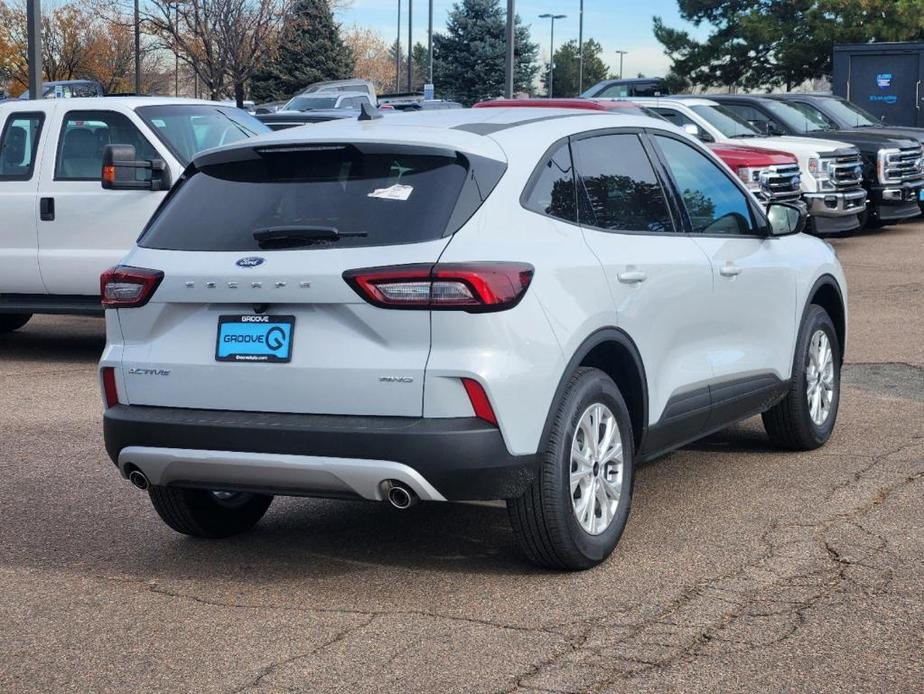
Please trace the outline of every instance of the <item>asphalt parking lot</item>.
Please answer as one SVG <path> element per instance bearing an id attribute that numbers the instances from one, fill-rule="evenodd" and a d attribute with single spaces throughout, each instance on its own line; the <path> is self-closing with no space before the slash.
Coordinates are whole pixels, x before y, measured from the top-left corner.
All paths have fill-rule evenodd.
<path id="1" fill-rule="evenodd" d="M 104 340 L 101 320 L 43 317 L 0 341 L 0 692 L 557 691 L 920 691 L 924 686 L 924 222 L 833 242 L 849 276 L 851 324 L 839 423 L 827 448 L 802 455 L 771 450 L 756 419 L 647 465 L 638 471 L 632 516 L 621 543 L 608 563 L 585 573 L 557 574 L 538 570 L 519 557 L 502 507 L 421 504 L 407 513 L 368 503 L 278 499 L 254 533 L 214 543 L 181 537 L 160 523 L 146 497 L 120 478 L 103 450 L 95 365 Z"/>

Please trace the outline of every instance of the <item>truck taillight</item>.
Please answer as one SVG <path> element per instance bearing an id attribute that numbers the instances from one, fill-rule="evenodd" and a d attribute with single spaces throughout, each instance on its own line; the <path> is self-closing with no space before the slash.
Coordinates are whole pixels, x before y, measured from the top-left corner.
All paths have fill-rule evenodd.
<path id="1" fill-rule="evenodd" d="M 127 266 L 116 266 L 106 271 L 101 275 L 100 282 L 101 303 L 106 308 L 130 308 L 143 306 L 148 302 L 163 279 L 164 275 L 163 271 Z"/>
<path id="2" fill-rule="evenodd" d="M 381 308 L 402 309 L 458 310 L 470 312 L 489 312 L 506 310 L 516 305 L 526 293 L 534 273 L 533 266 L 523 263 L 491 262 L 476 262 L 472 263 L 423 264 L 367 268 L 343 272 L 344 280 L 366 301 Z"/>

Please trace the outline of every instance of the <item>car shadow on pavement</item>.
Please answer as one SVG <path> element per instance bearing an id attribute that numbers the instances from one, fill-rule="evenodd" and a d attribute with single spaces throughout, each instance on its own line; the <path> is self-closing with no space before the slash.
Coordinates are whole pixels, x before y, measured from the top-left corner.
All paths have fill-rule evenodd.
<path id="1" fill-rule="evenodd" d="M 176 535 L 162 526 L 155 533 L 140 532 L 128 556 L 123 554 L 117 562 L 125 572 L 189 579 L 222 577 L 241 578 L 258 573 L 261 580 L 283 580 L 293 577 L 321 579 L 364 572 L 382 567 L 441 573 L 533 574 L 543 571 L 529 563 L 517 548 L 505 509 L 466 504 L 421 504 L 401 512 L 380 503 L 289 498 L 279 498 L 257 527 L 245 534 L 222 540 L 204 540 Z M 107 571 L 117 568 L 109 564 Z"/>
<path id="2" fill-rule="evenodd" d="M 105 346 L 105 326 L 102 318 L 92 317 L 69 317 L 44 316 L 34 318 L 24 328 L 9 334 L 0 334 L 0 360 L 12 359 L 26 361 L 88 363 L 95 366 Z"/>

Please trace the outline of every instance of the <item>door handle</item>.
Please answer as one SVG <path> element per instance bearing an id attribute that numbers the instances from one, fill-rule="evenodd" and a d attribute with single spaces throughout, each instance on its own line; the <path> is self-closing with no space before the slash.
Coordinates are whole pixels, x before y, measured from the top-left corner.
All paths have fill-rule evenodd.
<path id="1" fill-rule="evenodd" d="M 55 202 L 54 198 L 46 197 L 40 198 L 40 219 L 43 221 L 54 221 L 55 217 Z"/>
<path id="2" fill-rule="evenodd" d="M 637 284 L 643 282 L 648 278 L 647 273 L 640 271 L 627 271 L 616 274 L 619 281 L 625 284 Z"/>
<path id="3" fill-rule="evenodd" d="M 734 277 L 742 273 L 742 268 L 729 262 L 720 268 L 719 272 L 721 276 L 728 277 Z"/>

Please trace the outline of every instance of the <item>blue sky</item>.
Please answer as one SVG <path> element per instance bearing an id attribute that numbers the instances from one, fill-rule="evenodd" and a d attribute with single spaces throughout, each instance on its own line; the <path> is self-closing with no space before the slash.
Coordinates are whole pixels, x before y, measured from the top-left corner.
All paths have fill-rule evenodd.
<path id="1" fill-rule="evenodd" d="M 654 37 L 651 28 L 653 15 L 661 15 L 670 26 L 683 26 L 678 14 L 676 0 L 584 0 L 584 20 L 585 36 L 598 40 L 604 47 L 604 60 L 618 70 L 618 57 L 612 51 L 626 50 L 624 70 L 626 76 L 633 76 L 639 72 L 649 75 L 663 75 L 670 64 Z M 547 58 L 549 46 L 549 21 L 537 19 L 539 14 L 550 12 L 568 15 L 567 19 L 555 21 L 555 45 L 578 36 L 578 18 L 579 0 L 516 0 L 516 10 L 525 23 L 531 25 L 533 40 L 539 42 L 542 56 Z M 346 26 L 357 24 L 375 29 L 389 40 L 396 35 L 397 0 L 351 0 L 349 8 L 338 13 L 339 20 Z M 414 39 L 426 43 L 428 0 L 415 0 L 414 5 Z M 453 0 L 434 0 L 434 31 L 444 28 L 447 14 L 453 4 Z M 407 39 L 407 0 L 402 0 L 402 43 Z M 688 25 L 695 35 L 702 36 L 704 31 Z M 507 0 L 500 0 L 505 7 Z"/>

